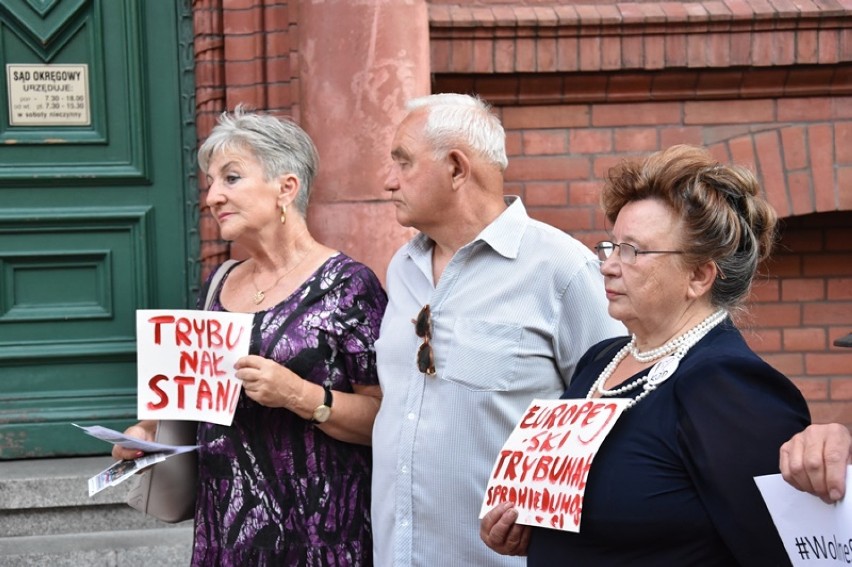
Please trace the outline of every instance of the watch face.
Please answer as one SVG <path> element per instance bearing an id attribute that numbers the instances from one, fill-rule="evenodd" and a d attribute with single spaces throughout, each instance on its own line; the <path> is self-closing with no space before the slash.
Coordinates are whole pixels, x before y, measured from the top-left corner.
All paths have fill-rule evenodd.
<path id="1" fill-rule="evenodd" d="M 318 423 L 323 423 L 329 419 L 331 412 L 331 408 L 325 405 L 321 405 L 314 410 L 313 416 L 313 420 Z"/>

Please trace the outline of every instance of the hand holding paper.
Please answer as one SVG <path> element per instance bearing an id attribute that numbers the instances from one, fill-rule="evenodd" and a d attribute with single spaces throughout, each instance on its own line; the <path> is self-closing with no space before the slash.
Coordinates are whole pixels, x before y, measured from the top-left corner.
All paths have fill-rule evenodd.
<path id="1" fill-rule="evenodd" d="M 146 441 L 133 437 L 128 436 L 111 429 L 100 426 L 81 426 L 76 424 L 72 424 L 91 436 L 128 449 L 141 451 L 147 453 L 163 453 L 167 455 L 179 454 L 197 449 L 198 445 L 184 445 L 178 446 Z"/>
<path id="2" fill-rule="evenodd" d="M 480 518 L 498 504 L 509 501 L 514 503 L 518 512 L 517 523 L 578 532 L 587 475 L 597 450 L 626 407 L 628 400 L 620 399 L 598 400 L 536 400 L 532 401 L 501 450 L 491 473 L 480 513 Z"/>
<path id="3" fill-rule="evenodd" d="M 140 439 L 124 435 L 114 430 L 100 426 L 83 426 L 72 424 L 91 436 L 125 448 L 145 452 L 144 456 L 131 460 L 119 460 L 88 480 L 89 497 L 108 487 L 115 486 L 148 467 L 165 460 L 169 457 L 198 449 L 198 445 L 183 445 L 177 446 L 145 441 Z"/>
<path id="4" fill-rule="evenodd" d="M 796 567 L 815 567 L 819 565 L 848 564 L 852 563 L 852 500 L 846 498 L 834 504 L 827 504 L 816 496 L 798 490 L 785 482 L 780 474 L 755 477 L 755 481 L 765 501 L 792 564 Z M 852 467 L 848 467 L 846 477 L 847 487 L 852 481 Z"/>
<path id="5" fill-rule="evenodd" d="M 507 501 L 499 504 L 483 516 L 480 527 L 480 537 L 487 546 L 502 555 L 526 555 L 532 531 L 530 526 L 517 523 L 518 513 L 513 503 Z"/>

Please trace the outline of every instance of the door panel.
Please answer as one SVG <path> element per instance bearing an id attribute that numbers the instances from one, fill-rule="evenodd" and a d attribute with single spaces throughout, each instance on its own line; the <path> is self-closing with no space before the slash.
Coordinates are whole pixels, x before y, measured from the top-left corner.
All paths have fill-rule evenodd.
<path id="1" fill-rule="evenodd" d="M 194 227 L 187 228 L 196 213 L 194 178 L 194 107 L 180 103 L 192 100 L 191 61 L 180 57 L 191 42 L 191 12 L 186 0 L 5 0 L 0 5 L 0 53 L 3 65 L 0 90 L 0 418 L 0 459 L 106 453 L 110 446 L 83 435 L 69 423 L 98 424 L 122 429 L 135 419 L 135 309 L 186 307 L 196 286 Z"/>

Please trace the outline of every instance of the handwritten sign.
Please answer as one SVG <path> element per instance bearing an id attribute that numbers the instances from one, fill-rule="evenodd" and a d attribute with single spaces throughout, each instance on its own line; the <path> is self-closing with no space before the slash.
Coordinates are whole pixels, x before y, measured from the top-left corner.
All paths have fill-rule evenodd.
<path id="1" fill-rule="evenodd" d="M 788 555 L 794 567 L 816 567 L 821 565 L 852 564 L 852 499 L 849 494 L 852 489 L 852 467 L 848 467 L 846 477 L 847 495 L 840 501 L 834 504 L 827 504 L 814 495 L 798 491 L 783 480 L 780 474 L 755 477 L 755 481 L 762 495 Z"/>
<path id="2" fill-rule="evenodd" d="M 603 400 L 543 400 L 535 399 L 529 406 L 504 445 L 493 467 L 480 513 L 480 518 L 497 505 L 507 500 L 513 502 L 519 514 L 517 523 L 575 532 L 579 531 L 586 481 L 594 456 L 608 433 L 626 407 L 628 400 L 617 399 Z"/>
<path id="3" fill-rule="evenodd" d="M 253 316 L 248 314 L 185 310 L 137 310 L 138 390 L 138 419 L 167 419 L 203 421 L 225 425 L 232 423 L 242 384 L 235 376 L 234 365 L 237 359 L 248 354 Z"/>

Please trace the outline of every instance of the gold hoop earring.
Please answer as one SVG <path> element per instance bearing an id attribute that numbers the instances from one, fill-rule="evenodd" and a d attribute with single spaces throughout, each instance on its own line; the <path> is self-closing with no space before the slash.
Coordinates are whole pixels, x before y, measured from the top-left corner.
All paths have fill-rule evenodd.
<path id="1" fill-rule="evenodd" d="M 282 203 L 281 207 L 281 211 L 280 222 L 282 225 L 286 223 L 286 205 Z"/>

